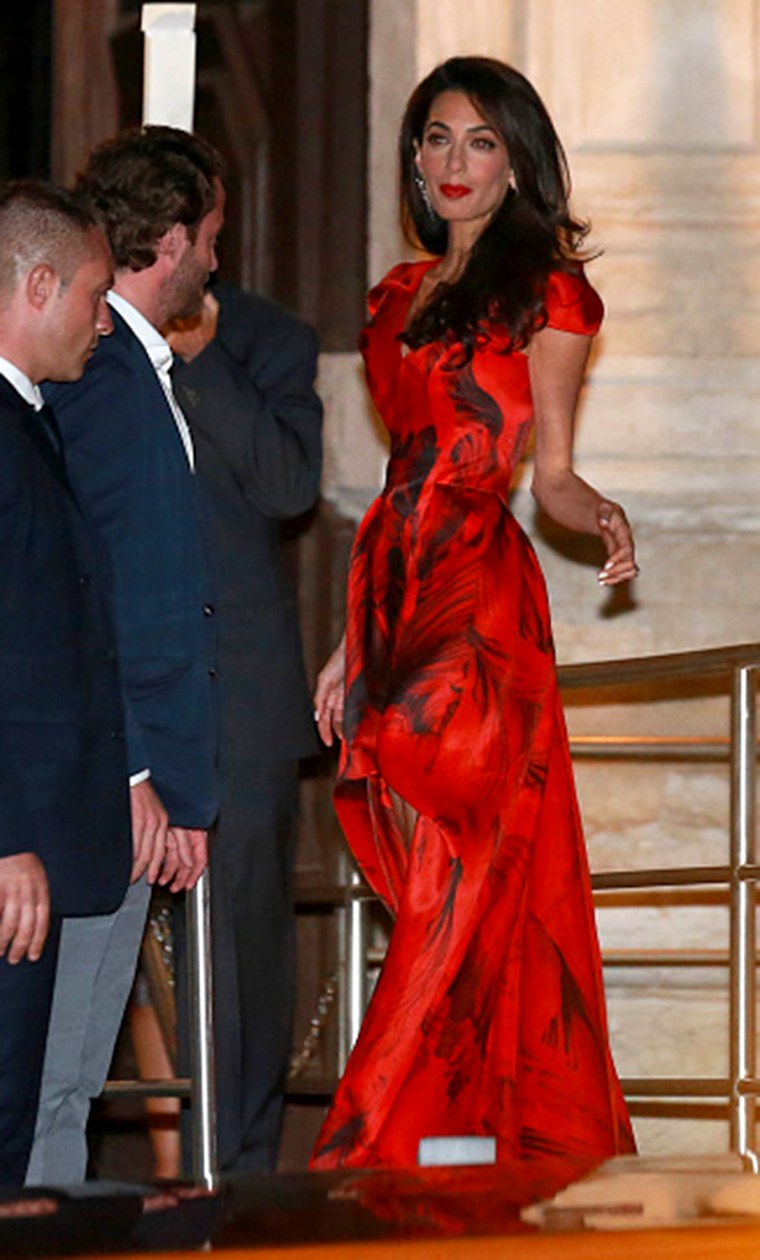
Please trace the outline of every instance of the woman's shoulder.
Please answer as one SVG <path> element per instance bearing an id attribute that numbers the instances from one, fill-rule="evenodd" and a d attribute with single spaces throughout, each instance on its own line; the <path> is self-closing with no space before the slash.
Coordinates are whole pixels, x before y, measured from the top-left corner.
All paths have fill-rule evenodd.
<path id="1" fill-rule="evenodd" d="M 368 296 L 368 308 L 370 317 L 374 317 L 384 300 L 393 293 L 415 292 L 418 286 L 422 275 L 432 264 L 434 260 L 427 259 L 422 261 L 407 261 L 396 264 L 383 276 L 381 280 L 370 289 Z"/>
<path id="2" fill-rule="evenodd" d="M 577 334 L 594 335 L 601 325 L 604 315 L 604 307 L 600 296 L 587 279 L 582 263 L 576 262 L 571 270 L 555 270 L 549 273 L 544 301 L 547 315 L 547 326 Z"/>

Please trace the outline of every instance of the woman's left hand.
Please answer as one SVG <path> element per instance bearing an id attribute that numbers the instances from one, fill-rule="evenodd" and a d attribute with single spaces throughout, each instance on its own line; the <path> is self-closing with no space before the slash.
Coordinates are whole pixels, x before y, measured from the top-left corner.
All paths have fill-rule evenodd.
<path id="1" fill-rule="evenodd" d="M 599 530 L 608 554 L 608 559 L 598 575 L 598 580 L 601 585 L 613 585 L 633 579 L 639 574 L 639 568 L 635 561 L 633 535 L 624 511 L 620 505 L 610 500 L 602 500 L 597 507 L 597 519 Z"/>
<path id="2" fill-rule="evenodd" d="M 343 726 L 345 698 L 346 649 L 344 633 L 340 642 L 318 675 L 317 683 L 314 695 L 314 716 L 320 736 L 327 747 L 332 747 L 334 736 L 343 739 Z"/>

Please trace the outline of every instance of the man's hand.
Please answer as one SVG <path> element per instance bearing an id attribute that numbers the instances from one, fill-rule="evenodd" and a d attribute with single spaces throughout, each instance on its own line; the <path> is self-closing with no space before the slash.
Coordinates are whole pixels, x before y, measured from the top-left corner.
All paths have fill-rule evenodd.
<path id="1" fill-rule="evenodd" d="M 219 312 L 219 302 L 213 294 L 207 291 L 200 311 L 197 315 L 186 318 L 179 318 L 164 327 L 163 332 L 174 353 L 186 362 L 190 362 L 199 355 L 216 336 Z"/>
<path id="2" fill-rule="evenodd" d="M 0 859 L 0 956 L 6 956 L 9 963 L 16 964 L 25 957 L 35 963 L 41 956 L 49 928 L 50 914 L 50 899 L 46 872 L 39 858 L 33 852 L 25 852 Z"/>
<path id="3" fill-rule="evenodd" d="M 148 883 L 155 883 L 163 864 L 167 842 L 168 816 L 149 779 L 145 779 L 130 788 L 133 847 L 133 864 L 130 883 L 135 883 L 146 871 Z"/>
<path id="4" fill-rule="evenodd" d="M 166 853 L 158 883 L 168 885 L 171 892 L 188 891 L 194 887 L 206 867 L 208 860 L 208 834 L 206 830 L 177 827 L 170 827 L 167 839 Z"/>

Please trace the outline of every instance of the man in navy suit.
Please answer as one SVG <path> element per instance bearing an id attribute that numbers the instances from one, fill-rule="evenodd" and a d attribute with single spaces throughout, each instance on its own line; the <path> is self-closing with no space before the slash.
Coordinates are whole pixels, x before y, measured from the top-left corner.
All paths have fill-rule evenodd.
<path id="1" fill-rule="evenodd" d="M 33 1135 L 62 916 L 103 914 L 117 908 L 127 887 L 132 856 L 123 715 L 109 607 L 107 562 L 101 547 L 67 482 L 58 436 L 38 389 L 41 378 L 73 381 L 79 377 L 100 336 L 112 328 L 105 295 L 111 280 L 111 258 L 103 235 L 70 195 L 48 185 L 22 181 L 0 189 L 0 1185 L 22 1186 Z"/>
<path id="2" fill-rule="evenodd" d="M 59 967 L 29 1179 L 31 1184 L 59 1184 L 83 1180 L 86 1170 L 85 1128 L 91 1100 L 102 1090 L 133 978 L 152 885 L 157 879 L 175 891 L 191 888 L 206 864 L 206 832 L 217 814 L 215 612 L 191 434 L 174 396 L 170 376 L 172 353 L 158 329 L 172 318 L 199 309 L 209 274 L 216 267 L 215 242 L 223 220 L 224 197 L 219 156 L 207 143 L 173 127 L 148 127 L 124 132 L 93 151 L 78 184 L 109 239 L 116 275 L 109 301 L 114 328 L 90 362 L 81 383 L 51 388 L 48 395 L 59 425 L 72 484 L 100 528 L 114 570 L 116 627 L 127 708 L 127 741 L 132 799 L 140 836 L 129 894 L 116 914 L 96 922 L 67 921 L 63 926 Z"/>
<path id="3" fill-rule="evenodd" d="M 298 793 L 298 760 L 317 753 L 311 702 L 304 671 L 295 594 L 286 572 L 281 547 L 281 523 L 310 509 L 319 493 L 322 454 L 321 437 L 322 406 L 314 389 L 318 344 L 314 330 L 273 302 L 222 283 L 209 293 L 200 316 L 167 334 L 177 356 L 174 382 L 193 434 L 199 472 L 209 495 L 220 618 L 221 808 L 211 855 L 219 1161 L 224 1172 L 275 1168 L 291 1047 L 295 981 L 293 879 Z"/>

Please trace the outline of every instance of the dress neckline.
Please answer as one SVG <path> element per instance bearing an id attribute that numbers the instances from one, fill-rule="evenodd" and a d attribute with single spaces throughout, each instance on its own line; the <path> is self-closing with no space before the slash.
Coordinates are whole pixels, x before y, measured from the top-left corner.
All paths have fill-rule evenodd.
<path id="1" fill-rule="evenodd" d="M 407 330 L 409 312 L 425 277 L 439 259 L 432 258 L 407 263 L 412 283 L 404 283 L 402 286 L 406 300 L 403 307 L 402 317 L 399 322 L 400 327 L 396 337 L 402 362 L 410 354 L 423 347 L 410 347 L 402 339 L 403 335 Z"/>

